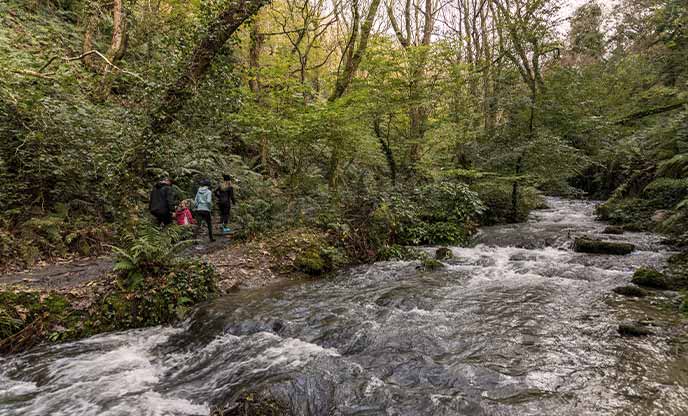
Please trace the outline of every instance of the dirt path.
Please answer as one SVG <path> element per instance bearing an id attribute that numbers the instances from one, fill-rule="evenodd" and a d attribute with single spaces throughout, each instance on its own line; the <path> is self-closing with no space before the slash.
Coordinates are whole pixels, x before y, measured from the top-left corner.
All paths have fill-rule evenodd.
<path id="1" fill-rule="evenodd" d="M 181 255 L 187 257 L 196 257 L 206 260 L 214 265 L 219 275 L 219 287 L 223 293 L 245 287 L 260 287 L 280 278 L 284 278 L 293 275 L 293 271 L 286 271 L 283 265 L 285 259 L 276 257 L 265 242 L 258 241 L 237 243 L 230 236 L 218 236 L 214 242 L 203 241 L 185 250 Z M 58 291 L 67 291 L 80 287 L 88 286 L 112 276 L 113 258 L 108 255 L 95 258 L 83 258 L 44 265 L 28 270 L 0 275 L 0 290 Z"/>

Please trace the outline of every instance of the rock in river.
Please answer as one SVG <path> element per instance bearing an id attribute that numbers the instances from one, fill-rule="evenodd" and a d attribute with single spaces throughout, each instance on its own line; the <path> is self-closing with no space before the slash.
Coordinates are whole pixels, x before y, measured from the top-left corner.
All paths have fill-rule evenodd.
<path id="1" fill-rule="evenodd" d="M 635 245 L 630 243 L 597 240 L 585 237 L 576 238 L 574 245 L 574 251 L 585 253 L 604 254 L 623 255 L 628 254 L 635 250 Z"/>

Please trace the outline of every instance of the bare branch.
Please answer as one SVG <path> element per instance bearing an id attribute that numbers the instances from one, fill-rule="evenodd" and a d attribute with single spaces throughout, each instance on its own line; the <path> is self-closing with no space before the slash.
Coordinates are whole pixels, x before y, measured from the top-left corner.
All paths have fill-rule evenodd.
<path id="1" fill-rule="evenodd" d="M 92 55 L 96 55 L 105 61 L 109 65 L 113 68 L 123 73 L 133 76 L 138 79 L 145 82 L 145 80 L 139 75 L 135 73 L 120 68 L 114 64 L 106 57 L 103 54 L 96 50 L 91 50 L 74 57 L 64 57 L 54 56 L 49 59 L 38 71 L 38 73 L 42 73 L 48 66 L 56 60 L 60 60 L 66 63 L 73 61 L 81 60 L 88 56 Z"/>

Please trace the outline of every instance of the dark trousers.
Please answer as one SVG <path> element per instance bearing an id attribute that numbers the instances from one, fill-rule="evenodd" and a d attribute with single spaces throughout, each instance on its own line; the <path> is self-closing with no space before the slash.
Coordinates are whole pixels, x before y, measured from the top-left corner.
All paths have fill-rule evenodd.
<path id="1" fill-rule="evenodd" d="M 163 213 L 152 213 L 155 219 L 157 224 L 160 226 L 165 226 L 171 224 L 172 220 L 172 217 L 170 212 L 167 212 Z"/>
<path id="2" fill-rule="evenodd" d="M 219 208 L 220 212 L 221 222 L 222 225 L 226 225 L 229 223 L 230 211 L 231 206 L 229 203 L 225 204 L 223 203 L 219 203 Z"/>
<path id="3" fill-rule="evenodd" d="M 208 230 L 208 232 L 209 240 L 213 241 L 212 225 L 212 221 L 211 214 L 209 211 L 196 211 L 196 215 L 199 219 L 199 225 L 201 225 L 201 221 L 206 222 Z"/>

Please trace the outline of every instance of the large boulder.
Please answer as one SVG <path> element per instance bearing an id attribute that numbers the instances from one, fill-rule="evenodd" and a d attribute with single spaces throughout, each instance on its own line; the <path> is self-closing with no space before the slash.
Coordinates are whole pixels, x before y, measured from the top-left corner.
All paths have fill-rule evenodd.
<path id="1" fill-rule="evenodd" d="M 597 240 L 585 237 L 576 238 L 574 245 L 574 251 L 578 252 L 600 254 L 625 255 L 630 253 L 635 250 L 635 245 L 628 243 Z"/>

